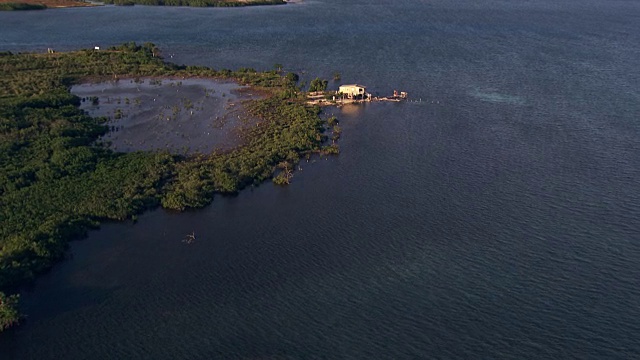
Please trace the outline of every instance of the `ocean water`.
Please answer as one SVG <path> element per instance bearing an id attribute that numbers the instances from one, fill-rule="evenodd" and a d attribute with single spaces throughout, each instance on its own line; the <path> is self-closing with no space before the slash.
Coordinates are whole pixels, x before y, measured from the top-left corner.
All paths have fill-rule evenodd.
<path id="1" fill-rule="evenodd" d="M 70 247 L 71 257 L 22 292 L 22 310 L 29 315 L 24 325 L 0 336 L 0 359 L 459 359 L 640 359 L 640 20 L 640 4 L 636 1 L 525 1 L 311 0 L 295 5 L 233 9 L 109 7 L 0 14 L 0 50 L 29 51 L 64 50 L 117 44 L 126 41 L 155 42 L 169 61 L 223 68 L 251 67 L 270 70 L 276 62 L 307 80 L 340 72 L 344 83 L 360 82 L 383 96 L 396 89 L 409 92 L 411 102 L 369 104 L 325 111 L 338 117 L 343 129 L 340 155 L 301 163 L 291 185 L 283 189 L 267 183 L 232 197 L 216 197 L 209 208 L 177 214 L 158 210 L 143 214 L 137 223 L 109 223 Z M 193 231 L 197 241 L 188 245 L 181 240 Z"/>

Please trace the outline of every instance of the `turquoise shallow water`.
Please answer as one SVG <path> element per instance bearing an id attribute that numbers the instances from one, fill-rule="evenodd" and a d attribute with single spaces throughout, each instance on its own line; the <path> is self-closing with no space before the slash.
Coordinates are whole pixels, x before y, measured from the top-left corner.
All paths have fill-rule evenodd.
<path id="1" fill-rule="evenodd" d="M 23 293 L 23 310 L 30 315 L 25 325 L 0 337 L 1 359 L 219 358 L 223 359 L 338 358 L 422 358 L 591 359 L 640 357 L 640 122 L 640 4 L 628 1 L 382 1 L 317 0 L 298 5 L 244 9 L 132 8 L 111 7 L 0 14 L 0 50 L 20 51 L 105 46 L 131 40 L 156 42 L 171 61 L 231 68 L 246 66 L 269 70 L 276 62 L 303 74 L 304 80 L 341 71 L 343 83 L 364 83 L 372 91 L 387 95 L 395 88 L 408 92 L 414 102 L 333 109 L 343 128 L 341 156 L 305 163 L 287 189 L 266 184 L 229 198 L 217 197 L 207 209 L 179 214 L 156 211 L 143 215 L 137 224 L 107 224 L 70 248 L 73 258 L 57 266 Z M 180 240 L 193 231 L 198 240 L 189 246 Z"/>

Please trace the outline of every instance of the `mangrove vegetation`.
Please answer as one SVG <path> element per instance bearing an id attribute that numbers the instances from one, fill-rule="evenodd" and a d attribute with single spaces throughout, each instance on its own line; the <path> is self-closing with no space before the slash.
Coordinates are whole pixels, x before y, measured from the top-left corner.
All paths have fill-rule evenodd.
<path id="1" fill-rule="evenodd" d="M 63 257 L 68 241 L 85 235 L 87 231 L 106 219 L 121 220 L 131 218 L 148 208 L 158 206 L 178 210 L 206 206 L 218 194 L 234 193 L 245 187 L 276 177 L 275 183 L 290 183 L 295 162 L 313 152 L 338 153 L 337 144 L 326 145 L 325 124 L 319 116 L 319 108 L 305 105 L 305 97 L 296 85 L 296 74 L 280 75 L 279 71 L 259 72 L 253 69 L 219 70 L 196 66 L 180 66 L 162 61 L 159 50 L 152 44 L 128 43 L 108 50 L 84 50 L 66 53 L 26 54 L 0 53 L 0 292 L 0 327 L 0 331 L 18 322 L 17 297 L 9 294 Z M 92 118 L 79 108 L 81 100 L 69 92 L 71 85 L 89 81 L 101 81 L 141 77 L 205 77 L 229 80 L 252 86 L 265 95 L 263 99 L 251 100 L 245 105 L 249 113 L 258 119 L 257 123 L 241 129 L 242 144 L 230 150 L 204 154 L 179 155 L 166 152 L 145 152 L 117 153 L 97 140 L 109 130 L 105 118 Z"/>

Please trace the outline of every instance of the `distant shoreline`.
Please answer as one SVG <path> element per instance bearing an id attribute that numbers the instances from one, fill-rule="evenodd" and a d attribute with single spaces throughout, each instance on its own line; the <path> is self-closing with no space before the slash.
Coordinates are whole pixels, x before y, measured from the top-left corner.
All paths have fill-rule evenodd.
<path id="1" fill-rule="evenodd" d="M 274 5 L 287 5 L 287 0 L 104 0 L 104 4 L 111 4 L 121 6 L 145 5 L 148 6 L 170 6 L 203 7 L 242 7 L 251 6 Z"/>
<path id="2" fill-rule="evenodd" d="M 81 7 L 91 7 L 100 6 L 102 5 L 89 2 L 70 0 L 17 0 L 19 1 L 11 0 L 0 0 L 0 10 L 11 11 L 39 10 L 60 8 Z"/>
<path id="3" fill-rule="evenodd" d="M 102 3 L 89 2 L 72 0 L 0 0 L 0 11 L 20 11 L 78 7 L 93 7 L 107 5 L 130 6 L 136 5 L 157 6 L 176 6 L 199 7 L 238 7 L 268 5 L 284 5 L 290 3 L 301 3 L 303 0 L 107 0 Z"/>

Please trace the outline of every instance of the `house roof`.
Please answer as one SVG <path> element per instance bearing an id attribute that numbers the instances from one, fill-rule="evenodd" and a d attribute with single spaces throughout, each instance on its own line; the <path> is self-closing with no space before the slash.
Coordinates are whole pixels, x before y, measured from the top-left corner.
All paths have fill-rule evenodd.
<path id="1" fill-rule="evenodd" d="M 357 87 L 366 88 L 366 86 L 355 84 L 343 84 L 345 85 L 340 85 L 340 87 Z"/>

